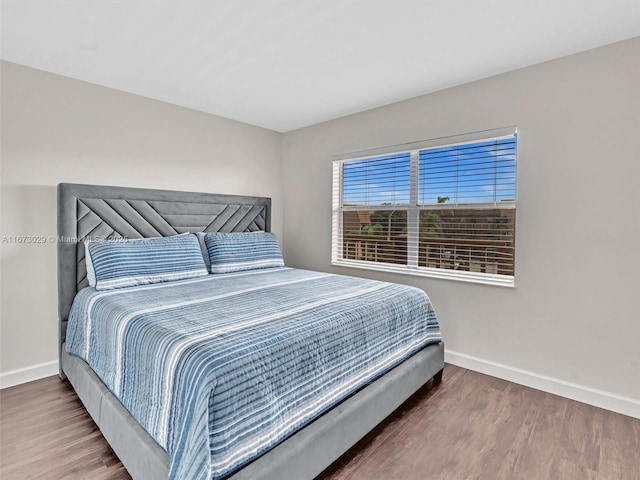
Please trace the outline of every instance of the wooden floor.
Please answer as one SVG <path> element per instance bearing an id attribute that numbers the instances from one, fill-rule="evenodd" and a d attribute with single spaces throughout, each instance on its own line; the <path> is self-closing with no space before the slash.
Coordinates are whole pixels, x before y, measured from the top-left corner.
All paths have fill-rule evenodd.
<path id="1" fill-rule="evenodd" d="M 453 366 L 447 365 L 442 383 L 415 396 L 388 421 L 320 476 L 320 480 L 464 480 L 469 479 L 504 480 L 640 480 L 640 420 L 634 419 Z M 53 479 L 105 480 L 130 478 L 110 449 L 68 384 L 53 377 L 0 391 L 0 480 Z"/>

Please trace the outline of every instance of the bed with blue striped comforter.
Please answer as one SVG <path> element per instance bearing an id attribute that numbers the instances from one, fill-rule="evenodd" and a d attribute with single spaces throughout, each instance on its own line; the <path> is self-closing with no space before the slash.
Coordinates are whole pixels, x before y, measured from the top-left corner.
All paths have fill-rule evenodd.
<path id="1" fill-rule="evenodd" d="M 145 430 L 167 451 L 170 459 L 170 479 L 221 479 L 260 455 L 370 381 L 372 381 L 426 345 L 441 341 L 437 320 L 429 300 L 421 289 L 357 278 L 286 268 L 272 268 L 107 291 L 85 288 L 77 294 L 68 322 L 67 351 L 84 359 Z"/>

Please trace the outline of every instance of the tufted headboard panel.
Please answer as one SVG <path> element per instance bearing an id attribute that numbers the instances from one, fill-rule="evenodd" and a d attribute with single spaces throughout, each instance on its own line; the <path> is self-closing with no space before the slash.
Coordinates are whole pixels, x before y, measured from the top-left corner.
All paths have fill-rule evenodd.
<path id="1" fill-rule="evenodd" d="M 59 300 L 60 344 L 65 341 L 66 323 L 73 300 L 78 291 L 87 285 L 85 261 L 84 239 L 124 238 L 138 238 L 168 236 L 186 232 L 229 232 L 270 231 L 271 198 L 119 187 L 60 183 L 58 187 L 58 285 Z"/>

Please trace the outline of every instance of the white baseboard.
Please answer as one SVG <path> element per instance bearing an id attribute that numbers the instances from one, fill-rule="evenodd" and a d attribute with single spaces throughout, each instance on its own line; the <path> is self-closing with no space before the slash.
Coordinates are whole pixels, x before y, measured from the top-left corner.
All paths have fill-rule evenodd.
<path id="1" fill-rule="evenodd" d="M 58 374 L 58 361 L 52 361 L 27 367 L 0 373 L 0 389 L 2 389 L 21 384 Z"/>
<path id="2" fill-rule="evenodd" d="M 640 419 L 640 401 L 631 398 L 618 395 L 577 384 L 498 363 L 474 357 L 445 349 L 445 362 L 522 385 L 557 395 L 591 405 Z"/>

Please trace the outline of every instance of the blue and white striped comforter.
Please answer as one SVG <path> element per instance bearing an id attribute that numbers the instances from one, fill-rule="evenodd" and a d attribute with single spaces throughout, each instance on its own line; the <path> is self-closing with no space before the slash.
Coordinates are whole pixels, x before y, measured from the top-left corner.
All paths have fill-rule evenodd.
<path id="1" fill-rule="evenodd" d="M 66 349 L 85 360 L 140 424 L 170 454 L 170 479 L 220 479 L 257 457 L 371 380 L 376 378 L 424 346 L 441 340 L 435 313 L 425 293 L 412 287 L 282 267 L 99 292 L 88 287 L 77 294 L 69 319 Z"/>

